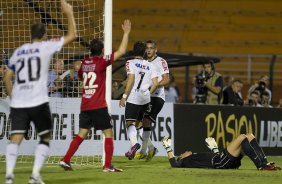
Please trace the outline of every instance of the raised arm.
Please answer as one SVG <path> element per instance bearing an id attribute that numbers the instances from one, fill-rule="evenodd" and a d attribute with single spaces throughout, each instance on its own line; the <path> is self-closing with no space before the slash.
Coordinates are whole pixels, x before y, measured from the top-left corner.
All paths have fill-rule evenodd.
<path id="1" fill-rule="evenodd" d="M 122 40 L 118 49 L 115 53 L 114 51 L 114 60 L 116 60 L 120 58 L 120 57 L 126 53 L 127 46 L 128 44 L 128 40 L 131 29 L 131 24 L 130 20 L 124 20 L 124 23 L 122 25 L 123 32 L 124 32 Z"/>
<path id="2" fill-rule="evenodd" d="M 65 1 L 67 0 L 61 0 L 61 5 L 62 11 L 66 14 L 68 21 L 68 31 L 67 35 L 64 36 L 64 45 L 71 43 L 77 36 L 77 32 L 74 18 L 73 13 L 73 7 L 69 4 Z"/>

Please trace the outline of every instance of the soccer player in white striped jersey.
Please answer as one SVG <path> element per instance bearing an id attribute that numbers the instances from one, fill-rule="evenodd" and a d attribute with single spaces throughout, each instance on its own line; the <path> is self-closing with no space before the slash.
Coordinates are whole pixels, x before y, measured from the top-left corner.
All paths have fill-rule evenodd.
<path id="1" fill-rule="evenodd" d="M 9 68 L 5 74 L 4 81 L 8 96 L 10 96 L 10 109 L 11 123 L 10 142 L 7 146 L 6 151 L 6 175 L 5 184 L 14 184 L 14 170 L 17 158 L 19 146 L 23 140 L 24 136 L 28 129 L 31 121 L 33 121 L 40 140 L 35 152 L 35 158 L 32 173 L 28 183 L 31 184 L 43 184 L 40 174 L 40 171 L 48 155 L 52 124 L 49 104 L 47 84 L 49 65 L 53 55 L 61 50 L 63 46 L 73 41 L 76 37 L 76 28 L 74 19 L 72 6 L 64 0 L 61 0 L 61 4 L 62 10 L 66 15 L 68 19 L 68 33 L 63 37 L 45 41 L 47 31 L 45 25 L 41 23 L 34 24 L 31 28 L 31 36 L 32 42 L 24 44 L 15 50 L 8 63 Z M 16 77 L 12 85 L 13 76 Z"/>
<path id="2" fill-rule="evenodd" d="M 127 132 L 129 139 L 131 143 L 131 149 L 124 155 L 130 160 L 134 158 L 136 151 L 140 148 L 140 144 L 137 142 L 137 138 L 136 121 L 143 117 L 146 110 L 150 102 L 150 95 L 156 90 L 158 82 L 157 77 L 156 69 L 153 64 L 143 59 L 145 52 L 145 43 L 139 41 L 134 44 L 134 48 L 133 50 L 135 58 L 127 61 L 126 66 L 126 70 L 128 75 L 128 79 L 125 91 L 120 102 L 120 106 L 125 106 L 126 103 L 125 116 L 126 120 Z"/>
<path id="3" fill-rule="evenodd" d="M 157 70 L 158 82 L 158 87 L 157 89 L 151 96 L 150 108 L 146 111 L 143 122 L 142 123 L 143 129 L 142 138 L 142 147 L 141 151 L 136 154 L 135 158 L 138 159 L 145 159 L 146 157 L 146 161 L 149 161 L 154 157 L 158 150 L 154 146 L 151 142 L 150 138 L 151 130 L 151 125 L 152 123 L 156 123 L 156 119 L 164 104 L 165 100 L 165 95 L 164 86 L 168 84 L 169 82 L 169 70 L 168 65 L 165 59 L 162 58 L 157 55 L 157 46 L 156 42 L 152 40 L 148 40 L 146 43 L 146 48 L 147 60 L 154 65 Z M 148 148 L 148 153 L 147 151 Z"/>

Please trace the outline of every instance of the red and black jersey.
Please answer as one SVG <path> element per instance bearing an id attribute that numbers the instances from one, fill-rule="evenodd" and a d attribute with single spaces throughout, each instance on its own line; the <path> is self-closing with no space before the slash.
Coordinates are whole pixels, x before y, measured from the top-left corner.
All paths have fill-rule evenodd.
<path id="1" fill-rule="evenodd" d="M 81 111 L 84 111 L 98 109 L 102 108 L 107 107 L 105 96 L 106 71 L 107 66 L 111 65 L 113 63 L 114 59 L 114 54 L 110 54 L 112 55 L 102 56 L 92 56 L 88 57 L 83 60 L 79 71 L 78 72 L 78 76 L 82 79 L 83 83 L 82 96 L 81 107 Z"/>

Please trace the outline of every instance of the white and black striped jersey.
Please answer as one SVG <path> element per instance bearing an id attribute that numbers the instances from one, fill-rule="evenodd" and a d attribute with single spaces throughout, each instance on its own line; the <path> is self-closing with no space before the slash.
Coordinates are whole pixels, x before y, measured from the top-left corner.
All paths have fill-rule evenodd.
<path id="1" fill-rule="evenodd" d="M 135 75 L 135 79 L 133 87 L 128 97 L 127 102 L 138 105 L 142 105 L 146 104 L 150 102 L 150 93 L 149 88 L 152 84 L 152 79 L 156 77 L 157 77 L 156 69 L 155 69 L 154 65 L 146 60 L 142 59 L 135 59 L 131 60 L 128 60 L 126 64 L 126 68 L 127 74 L 133 74 Z"/>
<path id="2" fill-rule="evenodd" d="M 64 38 L 57 38 L 46 41 L 27 43 L 21 46 L 15 50 L 8 63 L 8 67 L 15 72 L 15 78 L 13 83 L 12 96 L 10 106 L 16 108 L 33 107 L 45 103 L 49 101 L 48 96 L 48 90 L 47 85 L 48 77 L 48 73 L 50 62 L 54 53 L 58 52 L 63 48 Z"/>
<path id="3" fill-rule="evenodd" d="M 162 58 L 158 56 L 156 58 L 151 61 L 151 63 L 155 66 L 158 78 L 158 82 L 160 82 L 162 79 L 162 75 L 170 73 L 169 72 L 169 70 L 168 65 L 165 59 Z M 165 93 L 163 85 L 162 87 L 157 88 L 157 90 L 150 96 L 154 97 L 157 97 L 162 98 L 165 102 Z"/>

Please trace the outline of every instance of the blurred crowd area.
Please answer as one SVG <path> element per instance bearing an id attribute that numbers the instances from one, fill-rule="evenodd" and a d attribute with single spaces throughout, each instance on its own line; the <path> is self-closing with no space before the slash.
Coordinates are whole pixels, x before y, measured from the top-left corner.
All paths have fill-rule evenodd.
<path id="1" fill-rule="evenodd" d="M 217 104 L 213 104 L 205 101 L 208 96 L 204 91 L 207 90 L 202 84 L 211 79 L 207 76 L 202 75 L 208 75 L 203 68 L 199 74 L 191 77 L 193 82 L 193 86 L 191 91 L 188 91 L 191 95 L 189 103 L 214 105 L 225 105 L 244 106 L 267 107 L 271 108 L 274 107 L 282 107 L 282 97 L 278 102 L 278 104 L 273 104 L 272 99 L 272 92 L 269 88 L 269 76 L 265 75 L 261 76 L 257 76 L 258 80 L 253 83 L 250 87 L 244 85 L 244 81 L 237 79 L 232 76 L 221 76 L 222 84 L 220 82 L 221 87 L 220 92 L 218 95 L 220 99 Z M 48 94 L 50 97 L 77 98 L 81 97 L 82 83 L 78 77 L 78 73 L 81 63 L 81 58 L 64 60 L 60 59 L 53 59 L 51 62 L 50 69 L 48 75 Z M 182 94 L 179 85 L 172 72 L 170 74 L 170 82 L 165 87 L 166 102 L 175 103 L 188 103 L 183 98 L 184 94 Z M 119 100 L 124 92 L 126 85 L 126 75 L 121 79 L 117 79 L 113 74 L 112 87 L 112 100 Z M 0 97 L 5 98 L 7 97 L 3 81 L 2 79 L 7 69 L 8 56 L 2 55 L 0 70 Z M 248 91 L 244 95 L 243 91 Z M 202 76 L 199 80 L 198 76 Z M 244 90 L 244 87 L 249 88 Z"/>

